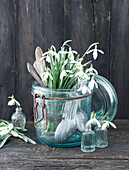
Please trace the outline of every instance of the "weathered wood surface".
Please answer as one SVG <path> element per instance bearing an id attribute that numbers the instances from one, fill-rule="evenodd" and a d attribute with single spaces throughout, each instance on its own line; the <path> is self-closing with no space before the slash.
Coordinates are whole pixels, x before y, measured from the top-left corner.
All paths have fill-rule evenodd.
<path id="1" fill-rule="evenodd" d="M 10 113 L 12 110 L 11 108 L 7 107 L 8 97 L 10 95 L 15 94 L 15 65 L 16 67 L 15 58 L 15 16 L 15 11 L 13 2 L 11 1 L 2 0 L 1 2 L 0 0 L 0 112 L 0 118 L 10 119 Z"/>
<path id="2" fill-rule="evenodd" d="M 128 110 L 129 104 L 129 90 L 128 86 L 129 82 L 128 71 L 129 71 L 128 46 L 129 42 L 128 38 L 129 30 L 129 1 L 125 0 L 59 0 L 0 0 L 0 9 L 1 13 L 0 18 L 0 61 L 1 65 L 0 70 L 0 94 L 1 100 L 0 104 L 1 114 L 1 118 L 9 119 L 13 108 L 7 108 L 7 97 L 13 93 L 20 102 L 26 115 L 28 120 L 32 120 L 33 115 L 32 108 L 32 104 L 31 87 L 33 80 L 32 76 L 27 72 L 26 65 L 27 62 L 33 63 L 34 59 L 34 51 L 37 46 L 39 46 L 45 51 L 53 44 L 59 49 L 63 41 L 69 39 L 73 39 L 71 46 L 81 54 L 83 54 L 89 45 L 98 40 L 100 43 L 99 47 L 105 52 L 105 55 L 100 55 L 96 62 L 93 61 L 94 67 L 98 69 L 99 74 L 107 78 L 114 86 L 117 92 L 119 101 L 117 116 L 117 118 L 129 118 Z M 84 62 L 91 59 L 91 55 L 86 57 Z"/>
<path id="3" fill-rule="evenodd" d="M 33 80 L 32 76 L 28 73 L 27 68 L 27 62 L 33 63 L 35 59 L 35 49 L 38 45 L 39 46 L 45 51 L 50 47 L 51 43 L 56 45 L 57 46 L 61 45 L 62 39 L 62 16 L 61 18 L 62 12 L 62 2 L 57 0 L 52 0 L 54 1 L 48 0 L 19 0 L 17 9 L 18 15 L 18 29 L 17 56 L 17 73 L 18 71 L 17 80 L 17 95 L 19 100 L 20 100 L 23 107 L 23 110 L 27 116 L 28 120 L 31 120 L 33 116 L 33 110 L 32 112 L 33 105 L 31 92 L 31 88 Z M 58 6 L 56 5 L 58 2 Z"/>
<path id="4" fill-rule="evenodd" d="M 5 146 L 0 151 L 0 168 L 3 169 L 21 169 L 25 170 L 32 169 L 68 169 L 86 169 L 103 170 L 101 169 L 108 170 L 122 170 L 120 169 L 128 170 L 129 166 L 129 132 L 128 134 L 129 128 L 129 120 L 115 120 L 114 122 L 117 126 L 117 130 L 112 129 L 109 129 L 109 145 L 107 148 L 101 149 L 96 149 L 96 151 L 92 153 L 85 153 L 81 152 L 80 147 L 64 148 L 57 148 L 49 147 L 38 142 L 35 135 L 35 131 L 33 127 L 33 123 L 28 121 L 27 125 L 28 131 L 26 134 L 37 142 L 37 144 L 35 145 L 30 144 L 14 138 L 11 138 Z"/>
<path id="5" fill-rule="evenodd" d="M 129 90 L 129 78 L 128 74 L 129 70 L 129 62 L 128 51 L 128 47 L 129 41 L 128 43 L 129 25 L 129 5 L 128 1 L 124 0 L 125 1 L 117 0 L 113 1 L 112 0 L 111 26 L 111 33 L 110 38 L 111 36 L 110 53 L 110 79 L 113 84 L 116 85 L 116 89 L 118 94 L 119 99 L 119 103 L 118 108 L 120 115 L 119 113 L 119 118 L 121 118 L 125 117 L 129 118 L 128 110 L 129 106 L 129 96 L 128 98 Z M 118 29 L 115 28 L 117 27 Z"/>

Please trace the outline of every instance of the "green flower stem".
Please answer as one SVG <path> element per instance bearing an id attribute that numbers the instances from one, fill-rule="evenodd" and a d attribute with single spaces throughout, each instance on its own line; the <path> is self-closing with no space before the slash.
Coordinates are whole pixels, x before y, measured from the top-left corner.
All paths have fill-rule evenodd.
<path id="1" fill-rule="evenodd" d="M 6 134 L 8 135 L 5 135 L 3 140 L 0 144 L 0 148 L 2 148 L 7 141 L 12 135 L 10 134 Z"/>
<path id="2" fill-rule="evenodd" d="M 55 69 L 53 63 L 52 56 L 50 54 L 50 58 L 51 62 L 50 63 L 52 71 L 53 79 L 53 88 L 56 89 L 56 80 Z"/>

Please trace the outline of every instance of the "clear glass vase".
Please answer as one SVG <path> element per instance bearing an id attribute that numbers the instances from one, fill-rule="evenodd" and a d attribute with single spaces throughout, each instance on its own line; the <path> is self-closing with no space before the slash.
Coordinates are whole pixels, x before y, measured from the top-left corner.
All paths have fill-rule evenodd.
<path id="1" fill-rule="evenodd" d="M 35 117 L 34 122 L 36 130 L 36 135 L 39 141 L 44 144 L 51 146 L 58 147 L 69 147 L 76 146 L 81 144 L 81 133 L 85 130 L 85 126 L 90 116 L 92 110 L 96 113 L 98 119 L 100 119 L 104 114 L 109 113 L 109 119 L 110 121 L 115 117 L 117 109 L 117 96 L 115 90 L 109 81 L 99 75 L 95 75 L 95 80 L 97 81 L 99 88 L 95 89 L 92 94 L 88 94 L 83 95 L 81 92 L 76 89 L 49 89 L 41 87 L 37 82 L 34 82 L 32 86 L 32 92 L 34 99 L 34 115 Z"/>
<path id="2" fill-rule="evenodd" d="M 39 98 L 39 96 L 34 99 L 35 106 L 37 103 L 37 107 L 33 110 L 35 110 L 35 119 L 36 135 L 38 139 L 41 143 L 46 144 L 50 146 L 61 147 L 67 147 L 76 146 L 81 144 L 81 137 L 79 132 L 84 130 L 85 128 L 85 124 L 89 118 L 91 111 L 91 102 L 92 94 L 88 94 L 82 95 L 82 92 L 77 90 L 69 89 L 65 90 L 61 89 L 50 89 L 39 87 L 36 82 L 32 85 L 32 90 L 33 94 L 37 94 L 41 96 Z M 45 105 L 47 109 L 47 113 L 45 112 L 45 108 L 43 109 L 42 110 L 44 101 L 42 94 L 43 95 L 45 96 Z"/>
<path id="3" fill-rule="evenodd" d="M 95 128 L 95 144 L 97 148 L 104 148 L 108 146 L 108 130 L 106 127 L 103 131 L 102 128 Z"/>
<path id="4" fill-rule="evenodd" d="M 20 107 L 16 108 L 16 109 L 15 113 L 12 114 L 11 119 L 13 126 L 17 129 L 24 129 L 25 127 L 26 121 L 26 117 L 24 113 L 23 114 L 22 109 L 23 108 Z"/>
<path id="5" fill-rule="evenodd" d="M 94 152 L 95 150 L 95 133 L 92 129 L 91 131 L 91 128 L 86 129 L 83 133 L 82 131 L 81 142 L 81 151 L 86 152 Z"/>

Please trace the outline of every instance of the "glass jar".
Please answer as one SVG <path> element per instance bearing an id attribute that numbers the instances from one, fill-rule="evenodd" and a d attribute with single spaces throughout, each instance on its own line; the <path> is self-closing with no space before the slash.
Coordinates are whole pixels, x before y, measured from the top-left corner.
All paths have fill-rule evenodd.
<path id="1" fill-rule="evenodd" d="M 36 130 L 36 135 L 39 141 L 44 144 L 51 146 L 58 147 L 69 147 L 76 146 L 81 144 L 81 133 L 85 130 L 85 126 L 90 117 L 91 111 L 93 111 L 96 113 L 97 119 L 101 119 L 104 114 L 108 113 L 110 122 L 115 116 L 117 109 L 117 96 L 115 90 L 109 81 L 99 75 L 95 75 L 95 79 L 98 84 L 99 88 L 95 89 L 93 93 L 89 94 L 88 93 L 84 95 L 76 89 L 49 89 L 41 87 L 38 82 L 34 82 L 32 86 L 32 92 L 34 99 L 34 115 L 35 117 L 34 122 Z"/>
<path id="2" fill-rule="evenodd" d="M 95 150 L 95 133 L 92 129 L 91 131 L 91 128 L 86 129 L 83 133 L 82 131 L 81 144 L 81 151 L 86 152 L 94 152 Z"/>
<path id="3" fill-rule="evenodd" d="M 91 102 L 92 94 L 88 94 L 82 95 L 82 92 L 77 90 L 78 89 L 65 89 L 67 90 L 61 89 L 49 89 L 38 86 L 37 82 L 35 82 L 32 87 L 32 92 L 34 95 L 34 105 L 38 104 L 36 105 L 38 106 L 34 109 L 35 111 L 35 121 L 34 119 L 36 130 L 36 135 L 38 139 L 41 143 L 56 147 L 67 147 L 76 146 L 81 144 L 81 137 L 77 130 L 82 131 L 85 129 L 85 124 L 87 121 L 90 115 L 91 111 Z M 45 108 L 43 110 L 43 105 L 47 107 L 47 114 Z M 35 99 L 35 94 L 39 95 Z M 44 94 L 45 98 L 44 100 L 43 97 Z M 44 101 L 45 99 L 45 105 L 44 105 Z"/>
<path id="4" fill-rule="evenodd" d="M 102 128 L 98 128 L 100 127 L 96 128 L 95 129 L 95 144 L 97 148 L 104 148 L 108 146 L 108 131 L 106 127 L 103 131 Z"/>
<path id="5" fill-rule="evenodd" d="M 15 113 L 12 114 L 11 119 L 13 126 L 17 129 L 24 129 L 25 127 L 26 121 L 26 117 L 24 113 L 23 114 L 22 109 L 23 108 L 20 107 L 16 108 L 16 109 Z"/>

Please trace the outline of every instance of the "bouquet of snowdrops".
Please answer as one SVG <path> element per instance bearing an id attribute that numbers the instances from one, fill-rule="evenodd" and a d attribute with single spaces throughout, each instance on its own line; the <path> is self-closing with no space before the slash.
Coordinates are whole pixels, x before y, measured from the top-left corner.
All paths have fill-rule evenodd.
<path id="1" fill-rule="evenodd" d="M 96 49 L 99 43 L 93 43 L 87 50 L 82 57 L 74 50 L 73 51 L 71 47 L 68 43 L 72 40 L 68 40 L 63 43 L 63 44 L 60 50 L 60 51 L 57 52 L 55 47 L 52 45 L 48 51 L 44 53 L 42 51 L 40 47 L 37 47 L 35 53 L 36 57 L 36 61 L 32 64 L 40 77 L 40 79 L 42 82 L 42 86 L 47 88 L 54 89 L 71 89 L 75 88 L 78 84 L 81 84 L 79 91 L 80 89 L 84 95 L 87 91 L 91 92 L 91 90 L 95 87 L 97 87 L 97 84 L 94 79 L 94 73 L 97 74 L 99 73 L 94 69 L 92 64 L 91 61 L 86 62 L 88 63 L 82 64 L 83 59 L 86 55 L 93 52 L 93 57 L 96 61 L 97 55 L 98 57 L 98 52 L 104 54 L 104 52 L 100 50 Z"/>

